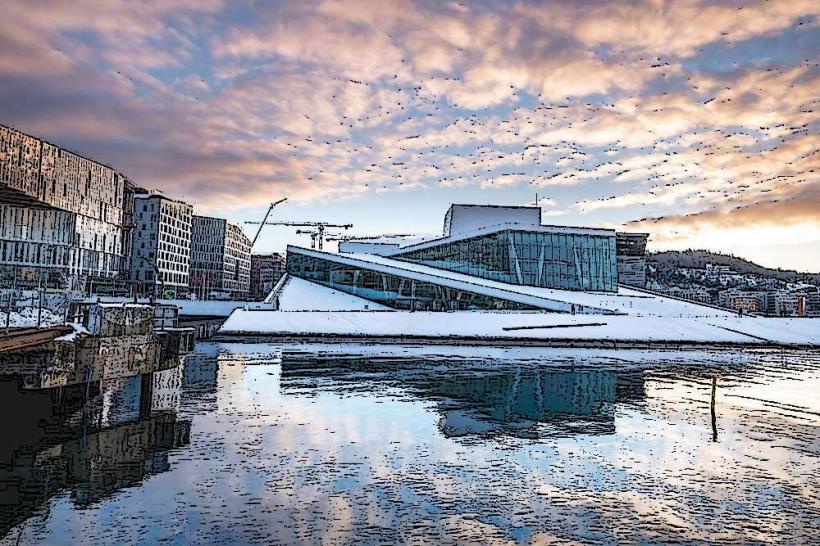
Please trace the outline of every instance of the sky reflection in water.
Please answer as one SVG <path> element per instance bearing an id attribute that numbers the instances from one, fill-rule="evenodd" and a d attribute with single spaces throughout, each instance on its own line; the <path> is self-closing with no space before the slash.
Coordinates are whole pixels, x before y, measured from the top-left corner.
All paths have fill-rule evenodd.
<path id="1" fill-rule="evenodd" d="M 121 464 L 108 464 L 108 489 L 84 504 L 70 488 L 42 501 L 27 520 L 7 532 L 6 541 L 95 544 L 115 541 L 233 543 L 398 542 L 416 538 L 457 542 L 773 541 L 813 542 L 820 522 L 820 353 L 738 353 L 537 350 L 505 359 L 408 357 L 404 358 L 280 353 L 274 346 L 203 345 L 182 371 L 173 412 L 177 421 L 190 423 L 189 439 L 165 447 L 162 466 L 130 482 L 121 479 Z M 710 415 L 711 378 L 717 377 L 715 430 Z"/>

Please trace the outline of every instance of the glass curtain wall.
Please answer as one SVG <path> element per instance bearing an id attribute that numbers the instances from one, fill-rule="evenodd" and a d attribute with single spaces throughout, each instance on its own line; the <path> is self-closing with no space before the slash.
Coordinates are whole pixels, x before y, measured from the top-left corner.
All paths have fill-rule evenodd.
<path id="1" fill-rule="evenodd" d="M 390 256 L 395 259 L 421 263 L 429 266 L 507 283 L 570 290 L 599 291 L 617 291 L 617 270 L 615 236 L 506 230 L 496 233 L 442 244 L 437 246 Z"/>
<path id="2" fill-rule="evenodd" d="M 396 309 L 422 311 L 489 310 L 540 310 L 537 307 L 438 285 L 323 259 L 290 251 L 287 257 L 287 270 L 289 274 Z"/>

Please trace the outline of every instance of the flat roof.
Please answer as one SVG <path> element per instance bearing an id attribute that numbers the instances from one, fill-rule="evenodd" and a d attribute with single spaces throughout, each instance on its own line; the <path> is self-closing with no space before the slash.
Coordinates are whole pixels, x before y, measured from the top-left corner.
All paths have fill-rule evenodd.
<path id="1" fill-rule="evenodd" d="M 145 194 L 135 194 L 133 199 L 150 199 L 154 198 L 161 199 L 189 206 L 193 206 L 188 203 L 184 201 L 177 199 L 171 198 L 161 194 L 147 193 Z"/>
<path id="2" fill-rule="evenodd" d="M 613 229 L 547 225 L 542 224 L 538 225 L 514 223 L 502 223 L 479 228 L 469 231 L 441 237 L 401 247 L 388 255 L 396 255 L 411 251 L 428 248 L 451 242 L 462 240 L 506 230 L 548 233 L 592 235 L 611 237 L 615 237 L 617 232 Z"/>

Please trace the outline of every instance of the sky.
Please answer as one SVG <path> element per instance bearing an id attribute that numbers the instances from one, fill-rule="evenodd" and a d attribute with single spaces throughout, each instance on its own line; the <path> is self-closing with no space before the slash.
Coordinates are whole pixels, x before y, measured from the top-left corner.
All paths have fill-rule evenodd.
<path id="1" fill-rule="evenodd" d="M 4 0 L 0 9 L 0 122 L 113 166 L 139 186 L 190 202 L 198 213 L 244 221 L 261 219 L 269 203 L 287 195 L 288 202 L 275 208 L 271 220 L 353 223 L 350 234 L 440 233 L 444 214 L 451 203 L 526 205 L 542 206 L 544 223 L 611 227 L 651 233 L 649 250 L 701 248 L 738 255 L 768 266 L 820 272 L 820 68 L 820 2 L 798 0 L 727 2 L 682 0 L 527 2 L 372 1 L 113 0 Z M 287 244 L 310 244 L 292 228 L 270 226 L 264 230 L 254 252 L 279 251 Z"/>

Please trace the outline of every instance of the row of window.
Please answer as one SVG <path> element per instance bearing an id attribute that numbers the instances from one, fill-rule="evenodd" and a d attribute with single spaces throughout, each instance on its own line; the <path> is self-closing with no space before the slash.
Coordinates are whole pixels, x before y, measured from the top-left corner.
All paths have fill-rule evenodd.
<path id="1" fill-rule="evenodd" d="M 289 251 L 287 259 L 287 271 L 291 274 L 343 292 L 361 297 L 395 309 L 422 311 L 490 310 L 534 310 L 538 308 L 502 299 L 451 288 L 427 282 L 335 262 Z"/>

